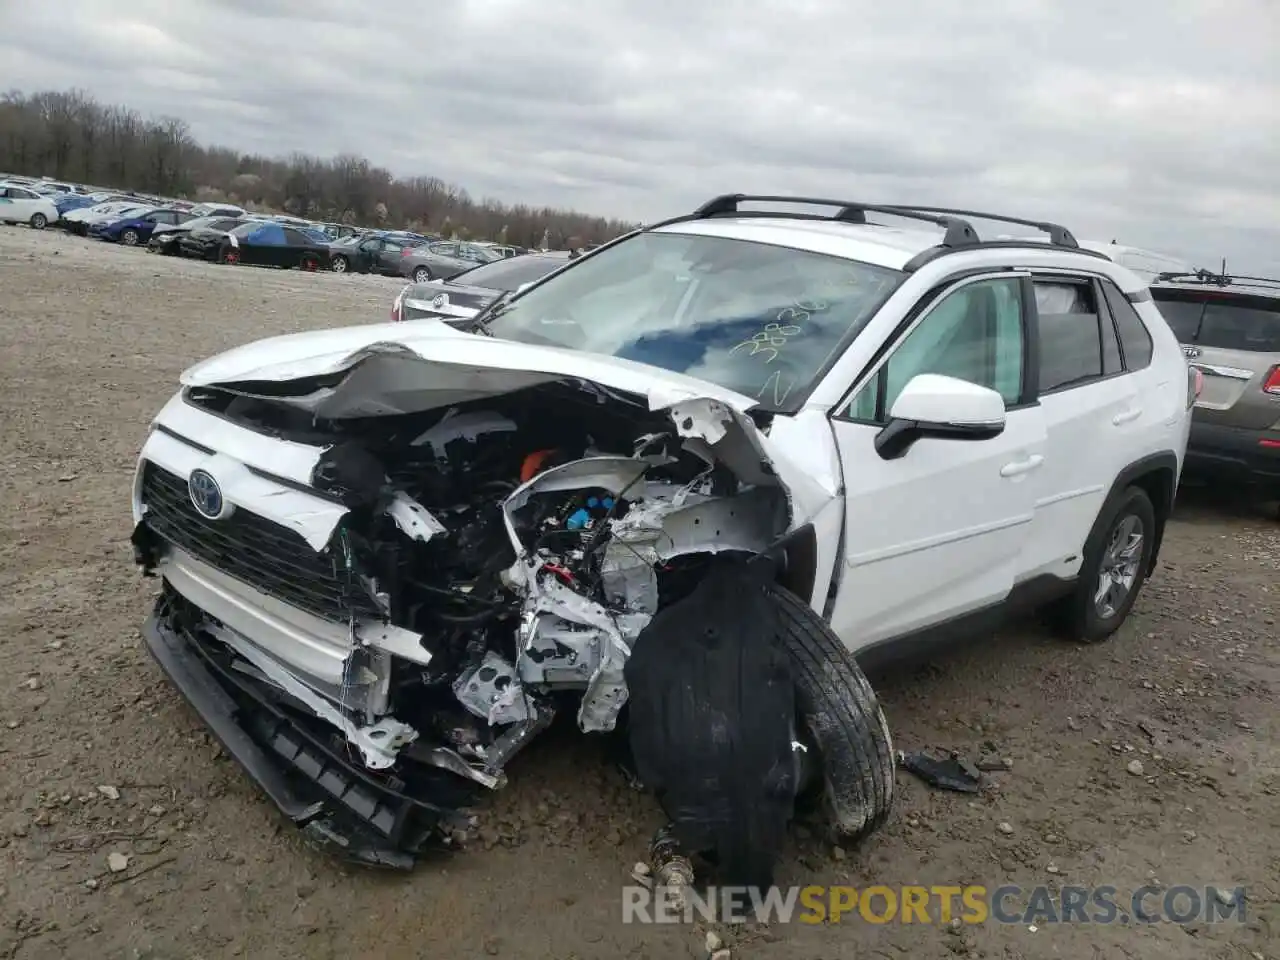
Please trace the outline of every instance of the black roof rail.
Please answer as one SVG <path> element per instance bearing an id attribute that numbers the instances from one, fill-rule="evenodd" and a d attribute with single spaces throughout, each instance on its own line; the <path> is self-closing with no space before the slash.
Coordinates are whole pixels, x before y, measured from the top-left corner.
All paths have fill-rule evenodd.
<path id="1" fill-rule="evenodd" d="M 691 219 L 701 219 L 739 214 L 738 205 L 742 202 L 786 203 L 801 205 L 837 207 L 837 213 L 827 219 L 859 224 L 867 224 L 865 213 L 874 212 L 932 223 L 945 229 L 942 247 L 970 246 L 980 242 L 978 234 L 968 222 L 958 218 L 901 206 L 882 205 L 834 199 L 764 195 L 726 194 L 714 198 L 695 210 Z M 773 216 L 786 216 L 786 213 L 772 213 Z"/>
<path id="2" fill-rule="evenodd" d="M 977 218 L 1032 227 L 1048 235 L 1048 246 L 1111 261 L 1106 253 L 1080 247 L 1075 237 L 1066 227 L 1050 222 L 1011 217 L 987 212 L 901 204 L 879 204 L 824 198 L 767 195 L 727 194 L 712 198 L 691 213 L 650 225 L 646 230 L 685 221 L 728 216 L 757 217 L 790 217 L 800 219 L 823 219 L 859 224 L 868 224 L 866 213 L 876 213 L 927 222 L 945 228 L 941 244 L 915 255 L 902 269 L 910 273 L 936 258 L 959 249 L 992 248 L 1026 248 L 1028 241 L 1014 239 L 982 240 L 967 218 Z M 776 211 L 740 211 L 738 205 L 744 202 L 780 203 L 838 208 L 832 216 L 822 216 L 811 213 Z"/>
<path id="3" fill-rule="evenodd" d="M 1066 227 L 1050 222 L 1033 220 L 980 211 L 937 207 L 925 207 L 912 205 L 903 207 L 903 209 L 953 216 L 981 219 L 1033 227 L 1048 235 L 1050 244 L 1062 247 L 1079 248 L 1078 242 L 1072 233 Z"/>

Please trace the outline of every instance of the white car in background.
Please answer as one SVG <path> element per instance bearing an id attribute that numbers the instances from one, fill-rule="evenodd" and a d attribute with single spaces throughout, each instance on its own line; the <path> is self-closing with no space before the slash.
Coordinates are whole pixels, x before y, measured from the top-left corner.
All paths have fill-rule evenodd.
<path id="1" fill-rule="evenodd" d="M 37 192 L 31 188 L 6 182 L 0 185 L 0 222 L 9 223 L 25 223 L 35 229 L 44 229 L 48 224 L 57 220 L 59 216 L 56 205 L 52 199 Z"/>
<path id="2" fill-rule="evenodd" d="M 1195 273 L 1197 268 L 1188 261 L 1168 255 L 1136 247 L 1113 243 L 1106 243 L 1091 241 L 1081 241 L 1081 246 L 1104 254 L 1114 261 L 1130 270 L 1147 282 L 1152 282 L 1160 275 L 1166 273 L 1179 273 L 1186 274 Z"/>

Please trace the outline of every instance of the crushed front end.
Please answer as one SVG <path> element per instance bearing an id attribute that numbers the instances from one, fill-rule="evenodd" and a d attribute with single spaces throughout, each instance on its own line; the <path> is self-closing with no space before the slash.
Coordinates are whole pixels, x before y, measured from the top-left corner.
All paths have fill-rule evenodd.
<path id="1" fill-rule="evenodd" d="M 137 562 L 162 579 L 162 590 L 144 633 L 152 654 L 230 752 L 287 815 L 313 837 L 364 863 L 408 868 L 427 847 L 453 843 L 472 823 L 467 810 L 488 791 L 503 786 L 507 762 L 562 711 L 571 711 L 584 732 L 612 731 L 628 700 L 623 672 L 634 640 L 659 610 L 690 592 L 713 554 L 761 555 L 786 534 L 794 520 L 791 498 L 760 449 L 749 420 L 717 400 L 687 400 L 664 409 L 587 381 L 512 373 L 507 390 L 479 385 L 459 402 L 383 404 L 326 416 L 354 378 L 388 382 L 376 359 L 325 379 L 188 387 L 161 411 L 141 455 L 133 493 Z"/>

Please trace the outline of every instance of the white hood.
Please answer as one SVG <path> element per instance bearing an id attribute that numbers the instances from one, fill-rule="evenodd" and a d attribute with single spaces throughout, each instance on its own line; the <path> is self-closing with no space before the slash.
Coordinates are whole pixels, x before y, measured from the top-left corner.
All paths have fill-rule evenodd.
<path id="1" fill-rule="evenodd" d="M 489 395 L 563 378 L 586 380 L 649 399 L 652 409 L 664 408 L 679 400 L 703 397 L 719 400 L 741 412 L 757 405 L 757 400 L 706 381 L 619 358 L 553 347 L 527 344 L 465 333 L 441 324 L 418 329 L 404 323 L 386 323 L 291 334 L 254 342 L 200 362 L 183 373 L 181 381 L 187 387 L 260 381 L 279 382 L 341 373 L 376 355 L 390 367 L 399 366 L 392 358 L 411 361 L 419 371 L 422 360 L 454 369 L 439 371 L 425 392 L 418 375 L 417 399 L 403 407 L 380 409 L 378 413 L 411 412 L 446 406 L 459 402 L 450 389 L 463 377 Z M 325 401 L 328 416 L 361 415 L 336 411 L 332 398 Z M 494 388 L 481 387 L 477 380 L 491 382 Z M 362 384 L 363 393 L 369 393 L 369 384 Z"/>
<path id="2" fill-rule="evenodd" d="M 781 483 L 790 497 L 793 526 L 804 523 L 836 495 L 791 459 L 744 414 L 758 403 L 751 398 L 709 382 L 627 360 L 464 333 L 442 324 L 414 330 L 402 322 L 282 335 L 234 349 L 189 368 L 181 378 L 185 387 L 221 386 L 246 395 L 264 395 L 328 418 L 389 415 L 442 408 L 557 380 L 579 381 L 645 399 L 650 410 L 665 410 L 685 439 L 707 444 L 713 453 L 749 483 Z M 346 377 L 291 393 L 257 388 L 253 385 L 330 376 L 346 372 Z"/>

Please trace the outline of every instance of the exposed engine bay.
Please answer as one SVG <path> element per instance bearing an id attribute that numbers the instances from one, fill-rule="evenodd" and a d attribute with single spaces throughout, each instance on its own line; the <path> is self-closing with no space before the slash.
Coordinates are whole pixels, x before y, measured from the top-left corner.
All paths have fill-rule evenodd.
<path id="1" fill-rule="evenodd" d="M 264 383 L 189 388 L 184 402 L 278 440 L 321 447 L 308 490 L 346 509 L 317 554 L 341 583 L 340 606 L 295 584 L 287 595 L 274 590 L 276 558 L 254 555 L 259 571 L 208 547 L 221 521 L 206 514 L 182 521 L 207 536 L 188 535 L 160 509 L 143 468 L 143 515 L 133 538 L 143 567 L 162 569 L 165 550 L 181 549 L 287 602 L 345 624 L 351 643 L 337 685 L 314 677 L 177 595 L 168 599 L 183 628 L 209 646 L 204 656 L 255 701 L 316 724 L 318 747 L 326 736 L 357 755 L 367 775 L 407 795 L 437 781 L 411 773 L 426 766 L 489 789 L 502 785 L 507 762 L 560 712 L 573 711 L 582 732 L 613 731 L 630 696 L 625 670 L 636 640 L 659 612 L 689 596 L 723 557 L 769 557 L 792 523 L 788 492 L 717 401 L 701 399 L 654 411 L 640 399 L 587 383 L 550 382 L 424 412 L 325 419 L 292 399 L 324 385 L 294 383 L 289 396 L 274 396 Z M 793 716 L 784 716 L 778 737 L 788 752 L 773 765 L 792 763 Z"/>

